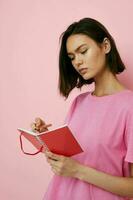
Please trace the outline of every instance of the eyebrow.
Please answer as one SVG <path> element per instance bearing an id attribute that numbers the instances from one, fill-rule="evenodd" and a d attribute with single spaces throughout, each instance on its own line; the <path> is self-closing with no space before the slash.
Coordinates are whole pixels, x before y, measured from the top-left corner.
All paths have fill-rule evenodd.
<path id="1" fill-rule="evenodd" d="M 76 47 L 75 52 L 79 50 L 82 46 L 86 45 L 87 44 L 84 44 L 80 45 L 77 49 Z M 71 55 L 73 53 L 68 52 L 67 55 Z"/>

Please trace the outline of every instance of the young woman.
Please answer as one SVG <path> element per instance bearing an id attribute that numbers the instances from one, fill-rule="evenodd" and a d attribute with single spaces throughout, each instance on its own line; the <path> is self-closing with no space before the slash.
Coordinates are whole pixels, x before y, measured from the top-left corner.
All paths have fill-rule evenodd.
<path id="1" fill-rule="evenodd" d="M 45 153 L 47 161 L 50 165 L 54 175 L 44 196 L 43 200 L 125 200 L 133 198 L 133 92 L 125 87 L 118 79 L 116 75 L 124 71 L 125 67 L 120 57 L 113 38 L 102 24 L 96 20 L 91 18 L 84 18 L 70 25 L 64 33 L 63 31 L 59 59 L 59 86 L 60 94 L 67 98 L 72 89 L 76 87 L 80 88 L 85 84 L 95 83 L 95 90 L 82 93 L 75 98 L 72 103 L 69 111 L 64 122 L 69 125 L 75 136 L 83 148 L 84 152 L 71 157 L 67 157 L 49 152 Z M 34 124 L 34 128 L 39 131 L 47 130 L 48 125 L 46 125 L 38 118 Z"/>

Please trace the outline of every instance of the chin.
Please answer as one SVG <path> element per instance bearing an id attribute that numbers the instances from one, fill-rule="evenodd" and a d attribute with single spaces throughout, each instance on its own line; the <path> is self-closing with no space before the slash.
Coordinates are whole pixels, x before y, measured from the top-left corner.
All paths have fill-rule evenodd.
<path id="1" fill-rule="evenodd" d="M 81 77 L 85 80 L 87 80 L 92 78 L 94 77 L 87 74 L 86 74 Z"/>

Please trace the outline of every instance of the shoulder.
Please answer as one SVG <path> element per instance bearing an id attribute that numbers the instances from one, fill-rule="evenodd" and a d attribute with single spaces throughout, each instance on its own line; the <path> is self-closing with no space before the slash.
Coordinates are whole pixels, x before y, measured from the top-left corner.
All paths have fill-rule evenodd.
<path id="1" fill-rule="evenodd" d="M 117 111 L 117 108 L 122 111 L 126 114 L 130 115 L 131 113 L 133 116 L 133 91 L 131 90 L 127 90 L 126 92 L 118 96 L 119 97 L 113 100 L 115 101 L 113 105 L 114 105 L 114 106 Z"/>
<path id="2" fill-rule="evenodd" d="M 131 109 L 132 108 L 133 110 L 133 91 L 132 90 L 128 90 L 127 94 L 126 92 L 125 94 L 122 99 L 121 99 L 123 103 L 125 103 L 128 108 Z"/>
<path id="3" fill-rule="evenodd" d="M 78 102 L 84 101 L 84 99 L 86 99 L 91 92 L 89 91 L 87 92 L 85 92 L 80 94 L 76 96 L 75 100 Z"/>
<path id="4" fill-rule="evenodd" d="M 126 96 L 132 99 L 133 97 L 133 90 L 127 89 L 127 95 Z"/>

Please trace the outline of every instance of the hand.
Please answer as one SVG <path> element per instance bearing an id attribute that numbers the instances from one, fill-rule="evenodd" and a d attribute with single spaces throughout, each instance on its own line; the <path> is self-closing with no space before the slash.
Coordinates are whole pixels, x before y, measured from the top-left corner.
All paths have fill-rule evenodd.
<path id="1" fill-rule="evenodd" d="M 81 165 L 79 162 L 69 157 L 64 156 L 57 154 L 53 153 L 50 151 L 45 151 L 45 155 L 48 163 L 49 163 L 51 167 L 53 172 L 57 175 L 65 176 L 70 177 L 76 177 L 76 173 L 77 173 Z"/>
<path id="2" fill-rule="evenodd" d="M 35 118 L 35 122 L 31 124 L 32 131 L 42 133 L 40 132 L 48 131 L 48 127 L 51 126 L 52 126 L 52 124 L 48 124 L 46 125 L 44 121 L 40 118 Z"/>

